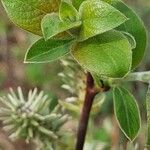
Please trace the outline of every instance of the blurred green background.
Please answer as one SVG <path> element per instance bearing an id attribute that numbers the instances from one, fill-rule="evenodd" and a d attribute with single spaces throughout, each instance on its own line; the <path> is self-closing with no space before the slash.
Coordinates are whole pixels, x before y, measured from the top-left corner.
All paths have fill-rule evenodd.
<path id="1" fill-rule="evenodd" d="M 15 88 L 20 85 L 26 93 L 30 89 L 36 87 L 45 91 L 62 99 L 64 99 L 70 94 L 67 91 L 61 88 L 62 82 L 61 78 L 58 75 L 59 72 L 62 72 L 63 68 L 58 60 L 50 64 L 24 64 L 23 61 L 25 53 L 27 49 L 33 42 L 39 38 L 16 27 L 8 18 L 0 2 L 0 93 L 7 91 L 9 87 Z M 108 149 L 117 150 L 121 150 L 124 145 L 123 143 L 129 143 L 124 137 L 119 129 L 115 119 L 113 113 L 112 99 L 110 97 L 111 93 L 108 93 L 107 98 L 102 108 L 97 115 L 93 117 L 89 125 L 90 130 L 89 131 L 85 148 L 85 150 L 104 150 Z M 150 0 L 125 0 L 126 3 L 134 9 L 144 22 L 147 30 L 148 40 L 148 44 L 145 56 L 136 71 L 143 71 L 150 70 Z M 147 86 L 141 83 L 131 83 L 127 85 L 131 90 L 135 96 L 139 104 L 142 118 L 142 126 L 140 134 L 133 144 L 126 144 L 129 150 L 143 150 L 145 142 L 146 134 L 146 123 L 145 125 L 146 118 L 145 95 Z M 0 144 L 3 150 L 28 150 L 32 148 L 21 140 L 13 143 L 9 141 L 6 134 L 0 129 Z M 70 126 L 73 126 L 74 122 L 70 122 Z"/>

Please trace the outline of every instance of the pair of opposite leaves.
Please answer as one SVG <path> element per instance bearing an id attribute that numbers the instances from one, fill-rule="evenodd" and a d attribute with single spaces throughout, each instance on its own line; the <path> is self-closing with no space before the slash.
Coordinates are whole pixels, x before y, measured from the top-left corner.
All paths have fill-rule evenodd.
<path id="1" fill-rule="evenodd" d="M 86 40 L 82 42 L 78 42 L 73 46 L 73 50 L 71 52 L 75 59 L 86 69 L 96 74 L 116 78 L 122 77 L 138 65 L 142 58 L 145 50 L 146 40 L 146 35 L 144 27 L 141 21 L 134 12 L 123 3 L 116 0 L 112 0 L 111 5 L 107 3 L 100 0 L 87 0 L 82 3 L 83 0 L 73 1 L 73 4 L 75 4 L 76 8 L 81 4 L 79 11 L 81 18 L 82 25 L 80 27 L 79 39 Z M 53 12 L 58 12 L 60 4 L 61 4 L 60 0 L 42 0 L 44 1 L 36 0 L 29 0 L 25 2 L 21 0 L 3 0 L 3 4 L 6 9 L 9 16 L 14 22 L 22 28 L 31 32 L 35 34 L 42 35 L 41 26 L 41 22 L 44 16 Z M 49 62 L 57 59 L 69 53 L 70 53 L 70 47 L 72 46 L 73 42 L 69 40 L 58 40 L 50 39 L 46 41 L 44 39 L 40 39 L 31 47 L 27 53 L 25 62 Z M 127 36 L 132 35 L 135 39 L 136 43 L 136 47 L 132 50 L 131 43 L 129 39 L 132 41 L 131 36 Z M 51 28 L 56 25 L 49 24 L 50 30 L 43 31 L 49 35 L 49 31 L 53 32 L 55 28 Z M 120 31 L 122 31 L 129 34 L 126 36 Z M 117 30 L 110 30 L 115 28 L 118 27 Z M 77 24 L 78 27 L 81 24 Z M 49 26 L 46 24 L 47 28 Z M 74 24 L 75 22 L 71 22 Z"/>

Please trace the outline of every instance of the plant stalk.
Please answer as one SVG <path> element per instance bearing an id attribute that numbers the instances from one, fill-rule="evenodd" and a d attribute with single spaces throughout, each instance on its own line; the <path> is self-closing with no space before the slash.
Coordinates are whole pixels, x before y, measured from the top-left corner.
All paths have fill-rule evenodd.
<path id="1" fill-rule="evenodd" d="M 146 98 L 147 114 L 147 144 L 146 142 L 147 145 L 146 146 L 149 150 L 150 146 L 150 84 L 149 84 Z"/>
<path id="2" fill-rule="evenodd" d="M 111 85 L 124 82 L 130 82 L 139 81 L 145 83 L 149 83 L 150 79 L 150 71 L 147 71 L 143 72 L 136 72 L 128 74 L 126 77 L 120 79 L 118 78 L 119 79 L 108 78 L 110 79 L 106 78 L 104 80 L 108 81 L 110 85 Z"/>
<path id="3" fill-rule="evenodd" d="M 150 71 L 146 71 L 144 72 L 139 72 L 131 73 L 123 79 L 127 80 L 125 81 L 139 81 L 147 83 L 149 83 L 150 79 Z"/>
<path id="4" fill-rule="evenodd" d="M 82 110 L 81 117 L 79 123 L 77 135 L 77 141 L 75 150 L 83 150 L 86 136 L 87 130 L 90 114 L 90 113 L 94 99 L 95 95 L 100 92 L 105 91 L 106 91 L 106 89 L 100 88 L 98 92 L 97 88 L 96 90 L 94 84 L 94 80 L 91 74 L 89 73 L 87 73 L 86 89 L 86 93 L 84 103 Z M 108 88 L 107 89 L 108 91 Z"/>

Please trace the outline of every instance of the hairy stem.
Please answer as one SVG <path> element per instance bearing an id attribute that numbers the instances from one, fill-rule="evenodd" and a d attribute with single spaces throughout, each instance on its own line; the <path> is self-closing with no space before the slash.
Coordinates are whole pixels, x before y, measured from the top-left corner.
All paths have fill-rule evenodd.
<path id="1" fill-rule="evenodd" d="M 106 88 L 100 88 L 99 90 L 95 89 L 94 82 L 94 80 L 91 74 L 89 73 L 87 73 L 87 80 L 86 85 L 87 85 L 86 89 L 86 93 L 83 107 L 80 120 L 79 123 L 77 135 L 77 139 L 76 148 L 75 150 L 83 150 L 84 145 L 87 131 L 88 124 L 90 113 L 94 99 L 95 95 L 100 92 L 108 90 L 108 88 L 104 89 Z"/>
<path id="2" fill-rule="evenodd" d="M 127 81 L 139 81 L 149 83 L 150 79 L 150 71 L 146 71 L 144 72 L 137 72 L 129 74 L 127 77 L 125 77 L 126 82 Z"/>
<path id="3" fill-rule="evenodd" d="M 146 98 L 147 114 L 147 148 L 150 148 L 150 84 L 148 87 L 148 90 Z"/>
<path id="4" fill-rule="evenodd" d="M 137 72 L 128 74 L 126 77 L 119 79 L 108 79 L 106 78 L 105 80 L 109 81 L 110 86 L 112 84 L 114 84 L 124 82 L 129 82 L 138 81 L 146 83 L 149 83 L 150 79 L 150 71 L 146 71 L 144 72 Z"/>

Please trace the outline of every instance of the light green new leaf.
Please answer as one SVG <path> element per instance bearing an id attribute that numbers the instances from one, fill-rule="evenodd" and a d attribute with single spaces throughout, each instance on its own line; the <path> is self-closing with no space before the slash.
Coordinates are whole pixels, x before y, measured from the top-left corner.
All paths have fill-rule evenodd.
<path id="1" fill-rule="evenodd" d="M 78 20 L 79 19 L 79 15 L 78 12 L 71 3 L 67 2 L 64 0 L 62 0 L 59 11 L 59 16 L 62 21 L 67 22 L 65 21 L 70 22 L 74 22 Z"/>
<path id="2" fill-rule="evenodd" d="M 70 29 L 72 29 L 78 27 L 82 24 L 81 21 L 74 22 L 70 23 L 72 22 L 64 22 L 60 20 L 57 14 L 53 13 L 51 14 L 47 14 L 43 19 L 41 25 L 43 34 L 45 39 L 47 40 L 59 34 L 60 33 L 61 33 Z"/>
<path id="3" fill-rule="evenodd" d="M 119 27 L 120 32 L 121 31 L 124 31 L 129 33 L 135 38 L 136 42 L 136 47 L 133 51 L 133 57 L 132 68 L 135 68 L 141 61 L 141 60 L 143 57 L 145 51 L 147 38 L 146 35 L 145 27 L 144 27 L 143 23 L 139 17 L 134 13 L 132 9 L 131 9 L 122 2 L 117 0 L 112 0 L 112 4 L 115 8 L 119 10 L 126 15 L 129 19 L 128 21 L 127 21 Z"/>
<path id="4" fill-rule="evenodd" d="M 50 62 L 56 60 L 65 55 L 69 53 L 70 51 L 71 44 L 74 42 L 71 40 L 56 40 L 52 39 L 45 41 L 43 38 L 34 43 L 31 47 L 27 52 L 25 58 L 25 63 L 45 63 Z"/>
<path id="5" fill-rule="evenodd" d="M 20 27 L 35 34 L 42 35 L 41 28 L 41 21 L 42 19 L 47 13 L 58 12 L 60 3 L 61 0 L 2 0 L 2 2 L 6 10 L 8 15 L 13 22 Z"/>
<path id="6" fill-rule="evenodd" d="M 100 34 L 115 28 L 117 27 L 126 21 L 127 21 L 127 17 L 119 11 L 107 3 L 100 0 L 85 0 L 81 5 L 79 9 L 79 13 L 81 17 L 82 22 L 83 22 L 81 27 L 80 38 L 81 40 L 85 40 L 96 35 Z"/>
<path id="7" fill-rule="evenodd" d="M 130 140 L 134 140 L 137 135 L 140 128 L 140 119 L 139 110 L 135 99 L 126 89 L 122 88 L 115 87 L 113 91 L 114 107 L 115 114 L 118 121 L 121 129 L 127 137 Z"/>
<path id="8" fill-rule="evenodd" d="M 74 47 L 72 51 L 72 54 L 74 57 L 79 63 L 82 66 L 87 70 L 95 74 L 114 78 L 120 78 L 124 76 L 130 71 L 132 59 L 132 53 L 131 46 L 128 40 L 127 39 L 121 32 L 117 31 L 112 31 L 112 30 L 107 32 L 89 39 L 83 42 L 77 43 Z"/>

